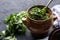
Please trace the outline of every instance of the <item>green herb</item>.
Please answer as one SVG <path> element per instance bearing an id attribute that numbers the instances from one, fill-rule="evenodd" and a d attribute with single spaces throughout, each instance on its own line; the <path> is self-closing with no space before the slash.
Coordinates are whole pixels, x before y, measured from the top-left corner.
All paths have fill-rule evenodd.
<path id="1" fill-rule="evenodd" d="M 7 24 L 7 30 L 4 32 L 8 35 L 9 34 L 14 34 L 18 33 L 23 34 L 25 33 L 25 26 L 22 21 L 23 20 L 21 19 L 26 17 L 26 13 L 27 12 L 24 11 L 14 14 L 9 15 L 6 19 L 5 17 L 5 21 Z"/>
<path id="2" fill-rule="evenodd" d="M 17 14 L 11 14 L 5 18 L 5 22 L 8 23 L 15 18 Z"/>
<path id="3" fill-rule="evenodd" d="M 9 36 L 4 39 L 5 40 L 16 40 L 18 39 L 14 36 Z"/>
<path id="4" fill-rule="evenodd" d="M 48 19 L 48 16 L 46 16 L 46 10 L 47 12 L 46 7 L 42 8 L 43 9 L 36 7 L 35 7 L 33 8 L 29 11 L 29 14 L 30 18 L 38 20 L 41 19 Z"/>
<path id="5" fill-rule="evenodd" d="M 13 35 L 15 34 L 19 34 L 17 33 L 22 34 L 24 34 L 26 29 L 25 27 L 26 27 L 22 21 L 23 18 L 26 18 L 26 11 L 23 11 L 18 13 L 12 14 L 11 14 L 4 19 L 6 20 L 4 20 L 7 25 L 6 26 L 7 29 L 1 32 L 0 35 L 0 39 L 4 37 L 3 36 L 7 37 L 3 40 L 17 40 L 15 36 Z"/>

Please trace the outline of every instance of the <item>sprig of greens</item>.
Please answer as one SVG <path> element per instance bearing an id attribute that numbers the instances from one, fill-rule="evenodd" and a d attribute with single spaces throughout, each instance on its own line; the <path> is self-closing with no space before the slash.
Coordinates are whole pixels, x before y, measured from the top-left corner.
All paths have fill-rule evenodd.
<path id="1" fill-rule="evenodd" d="M 4 39 L 5 40 L 17 40 L 15 36 L 9 36 Z"/>
<path id="2" fill-rule="evenodd" d="M 7 38 L 4 39 L 7 40 L 15 40 L 15 37 L 11 37 L 15 34 L 24 34 L 26 29 L 26 27 L 22 21 L 22 18 L 26 18 L 26 11 L 23 11 L 18 13 L 12 14 L 11 14 L 4 19 L 6 20 L 4 20 L 7 25 L 6 27 L 7 29 L 3 31 L 2 32 L 3 35 L 1 35 L 0 33 L 0 39 L 2 36 L 6 36 Z M 8 36 L 9 36 L 10 37 L 8 37 Z"/>
<path id="3" fill-rule="evenodd" d="M 19 33 L 19 32 L 23 34 L 25 31 L 25 26 L 22 21 L 23 20 L 21 19 L 26 17 L 26 12 L 25 11 L 21 11 L 23 12 L 19 12 L 18 14 L 13 14 L 9 15 L 6 19 L 5 17 L 5 21 L 7 24 L 7 28 L 11 33 L 15 34 L 16 32 Z"/>

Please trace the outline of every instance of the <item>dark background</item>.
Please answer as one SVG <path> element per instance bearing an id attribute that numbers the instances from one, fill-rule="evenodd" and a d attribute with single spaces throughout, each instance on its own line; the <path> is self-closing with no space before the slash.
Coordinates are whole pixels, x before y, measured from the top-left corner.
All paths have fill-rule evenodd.
<path id="1" fill-rule="evenodd" d="M 46 5 L 47 4 L 49 0 L 0 0 L 0 32 L 6 29 L 6 26 L 3 22 L 4 18 L 8 15 L 12 13 L 14 13 L 22 11 L 26 11 L 28 7 L 29 8 L 31 6 L 39 4 L 40 5 Z M 22 36 L 20 36 L 22 35 L 18 36 L 18 40 L 33 40 L 33 38 L 32 38 L 29 30 L 27 28 L 26 34 Z M 49 6 L 50 8 L 54 6 L 55 5 L 60 4 L 60 0 L 53 0 L 53 1 Z M 43 40 L 47 40 L 48 36 L 46 39 Z"/>

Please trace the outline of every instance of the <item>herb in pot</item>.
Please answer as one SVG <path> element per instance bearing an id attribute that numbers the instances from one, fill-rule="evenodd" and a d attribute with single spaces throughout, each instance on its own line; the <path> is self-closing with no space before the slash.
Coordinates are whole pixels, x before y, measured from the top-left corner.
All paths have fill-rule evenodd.
<path id="1" fill-rule="evenodd" d="M 30 9 L 29 14 L 30 18 L 37 20 L 41 20 L 40 19 L 42 20 L 50 18 L 48 17 L 50 16 L 45 15 L 48 14 L 46 12 L 46 10 L 47 12 L 46 7 L 42 8 L 42 9 L 38 7 L 34 7 Z"/>

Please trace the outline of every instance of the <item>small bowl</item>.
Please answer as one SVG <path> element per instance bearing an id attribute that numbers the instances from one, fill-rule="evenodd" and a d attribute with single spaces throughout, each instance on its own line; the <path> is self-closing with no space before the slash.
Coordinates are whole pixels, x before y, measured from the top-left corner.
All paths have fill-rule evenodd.
<path id="1" fill-rule="evenodd" d="M 57 28 L 53 30 L 49 36 L 49 39 L 47 40 L 60 40 L 60 28 Z"/>

